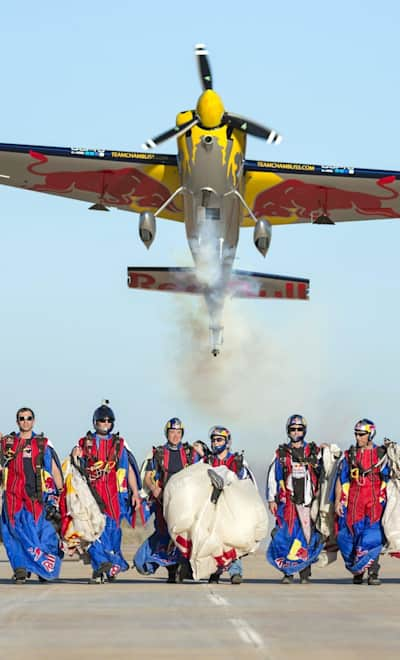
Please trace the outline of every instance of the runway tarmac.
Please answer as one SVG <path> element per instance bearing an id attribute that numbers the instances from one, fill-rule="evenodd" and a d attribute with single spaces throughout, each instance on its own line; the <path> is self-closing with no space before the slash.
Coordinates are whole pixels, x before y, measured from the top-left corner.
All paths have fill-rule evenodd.
<path id="1" fill-rule="evenodd" d="M 86 658 L 207 658 L 261 658 L 275 660 L 287 659 L 339 659 L 398 658 L 400 619 L 400 560 L 383 558 L 382 565 L 383 584 L 378 587 L 353 585 L 340 560 L 325 569 L 314 568 L 312 585 L 280 585 L 280 575 L 267 564 L 262 552 L 244 559 L 245 581 L 240 585 L 231 585 L 227 578 L 217 585 L 187 582 L 181 585 L 165 584 L 166 571 L 161 569 L 154 577 L 142 577 L 132 569 L 120 576 L 115 584 L 89 585 L 85 582 L 90 574 L 90 567 L 75 561 L 65 561 L 60 580 L 51 584 L 40 584 L 34 575 L 26 585 L 10 584 L 11 571 L 2 545 L 0 555 L 0 651 L 3 658 L 71 660 Z M 130 563 L 134 548 L 125 546 L 125 556 Z"/>

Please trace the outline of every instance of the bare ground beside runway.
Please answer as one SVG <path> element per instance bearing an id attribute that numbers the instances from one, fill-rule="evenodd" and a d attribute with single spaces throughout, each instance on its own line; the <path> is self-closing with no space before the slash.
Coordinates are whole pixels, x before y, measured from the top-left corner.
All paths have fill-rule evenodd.
<path id="1" fill-rule="evenodd" d="M 263 553 L 244 560 L 245 582 L 237 587 L 225 579 L 218 585 L 199 584 L 169 585 L 165 583 L 166 571 L 160 570 L 155 577 L 146 578 L 131 570 L 123 574 L 116 583 L 90 586 L 85 583 L 91 568 L 75 561 L 65 561 L 59 582 L 42 586 L 34 576 L 25 586 L 10 584 L 11 571 L 2 545 L 0 555 L 0 640 L 2 657 L 17 659 L 55 658 L 73 660 L 80 658 L 131 658 L 138 655 L 143 658 L 268 658 L 280 660 L 291 657 L 316 659 L 323 657 L 328 660 L 339 657 L 346 659 L 398 658 L 400 606 L 400 560 L 385 558 L 382 562 L 383 585 L 379 587 L 353 586 L 340 561 L 325 569 L 314 569 L 312 585 L 280 585 L 278 574 L 266 562 Z M 131 563 L 137 535 L 126 533 L 125 558 Z"/>

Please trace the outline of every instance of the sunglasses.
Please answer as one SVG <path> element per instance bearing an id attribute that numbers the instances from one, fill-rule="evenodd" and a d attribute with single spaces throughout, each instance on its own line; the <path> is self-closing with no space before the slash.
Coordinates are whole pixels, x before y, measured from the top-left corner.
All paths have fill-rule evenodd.
<path id="1" fill-rule="evenodd" d="M 302 427 L 289 427 L 289 432 L 298 431 L 304 431 L 304 427 L 300 426 Z"/>
<path id="2" fill-rule="evenodd" d="M 97 421 L 97 422 L 102 423 L 112 423 L 113 419 L 112 421 L 111 419 L 106 417 L 107 418 L 99 418 Z"/>
<path id="3" fill-rule="evenodd" d="M 368 433 L 364 431 L 363 432 L 359 431 L 355 431 L 355 435 L 357 436 L 361 436 L 368 435 Z"/>
<path id="4" fill-rule="evenodd" d="M 33 417 L 32 416 L 28 416 L 24 417 L 24 416 L 17 417 L 19 422 L 28 421 L 32 421 L 33 419 Z"/>

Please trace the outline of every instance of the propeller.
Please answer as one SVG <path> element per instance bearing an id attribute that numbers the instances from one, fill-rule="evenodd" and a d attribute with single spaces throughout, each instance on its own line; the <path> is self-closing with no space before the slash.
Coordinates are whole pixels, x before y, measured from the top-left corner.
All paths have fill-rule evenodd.
<path id="1" fill-rule="evenodd" d="M 178 138 L 200 121 L 196 118 L 187 122 L 180 126 L 175 126 L 148 140 L 140 146 L 144 149 L 150 149 L 164 142 L 172 137 Z"/>
<path id="2" fill-rule="evenodd" d="M 279 144 L 282 140 L 282 136 L 272 129 L 262 125 L 235 113 L 225 112 L 220 98 L 217 93 L 213 91 L 213 83 L 207 47 L 203 44 L 196 44 L 195 49 L 195 56 L 197 60 L 201 84 L 203 92 L 199 99 L 196 109 L 193 113 L 194 118 L 179 126 L 175 126 L 146 141 L 142 146 L 143 149 L 151 149 L 173 137 L 178 138 L 198 123 L 207 128 L 216 128 L 221 125 L 228 125 L 249 135 L 266 140 L 270 144 Z"/>
<path id="3" fill-rule="evenodd" d="M 208 57 L 208 50 L 204 44 L 197 44 L 195 47 L 195 55 L 197 59 L 198 64 L 201 83 L 203 90 L 213 89 L 212 78 L 211 70 Z"/>
<path id="4" fill-rule="evenodd" d="M 264 139 L 271 144 L 279 144 L 282 140 L 282 136 L 272 129 L 257 123 L 240 115 L 232 113 L 226 112 L 224 116 L 225 119 L 232 127 L 243 131 L 247 134 L 255 137 Z"/>

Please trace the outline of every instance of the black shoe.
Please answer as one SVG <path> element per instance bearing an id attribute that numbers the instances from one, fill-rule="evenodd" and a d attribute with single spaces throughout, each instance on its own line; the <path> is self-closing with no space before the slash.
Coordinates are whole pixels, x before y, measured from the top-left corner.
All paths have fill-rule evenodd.
<path id="1" fill-rule="evenodd" d="M 108 583 L 115 583 L 117 578 L 117 575 L 107 575 L 106 578 Z"/>
<path id="2" fill-rule="evenodd" d="M 108 573 L 111 569 L 113 565 L 112 562 L 102 562 L 99 567 L 98 571 L 96 572 L 103 573 L 108 574 Z"/>
<path id="3" fill-rule="evenodd" d="M 236 585 L 238 585 L 242 583 L 242 576 L 238 573 L 231 576 L 231 584 Z"/>
<path id="4" fill-rule="evenodd" d="M 177 583 L 181 583 L 185 580 L 193 580 L 193 574 L 191 566 L 189 561 L 185 560 L 178 564 L 177 571 L 176 576 L 177 574 Z"/>
<path id="5" fill-rule="evenodd" d="M 175 584 L 176 582 L 177 572 L 178 566 L 176 565 L 172 565 L 174 566 L 169 566 L 167 567 L 168 573 L 167 583 L 171 584 Z"/>
<path id="6" fill-rule="evenodd" d="M 293 575 L 289 575 L 285 574 L 281 581 L 282 584 L 293 584 L 294 580 L 294 576 Z"/>
<path id="7" fill-rule="evenodd" d="M 219 582 L 220 575 L 218 572 L 214 572 L 216 573 L 211 574 L 208 580 L 209 585 L 210 584 L 214 583 L 218 584 Z"/>
<path id="8" fill-rule="evenodd" d="M 26 582 L 27 576 L 27 572 L 25 568 L 16 568 L 12 579 L 15 584 L 25 584 Z"/>
<path id="9" fill-rule="evenodd" d="M 88 581 L 88 584 L 92 585 L 97 584 L 103 584 L 104 582 L 104 575 L 102 571 L 98 570 L 99 571 L 93 571 L 92 576 Z"/>
<path id="10" fill-rule="evenodd" d="M 353 584 L 357 585 L 361 585 L 363 582 L 363 573 L 360 573 L 353 576 Z"/>
<path id="11" fill-rule="evenodd" d="M 309 584 L 310 582 L 311 573 L 311 569 L 309 566 L 299 572 L 300 582 L 300 584 Z"/>
<path id="12" fill-rule="evenodd" d="M 370 573 L 368 577 L 368 585 L 371 585 L 376 586 L 381 585 L 381 581 L 377 573 Z"/>

